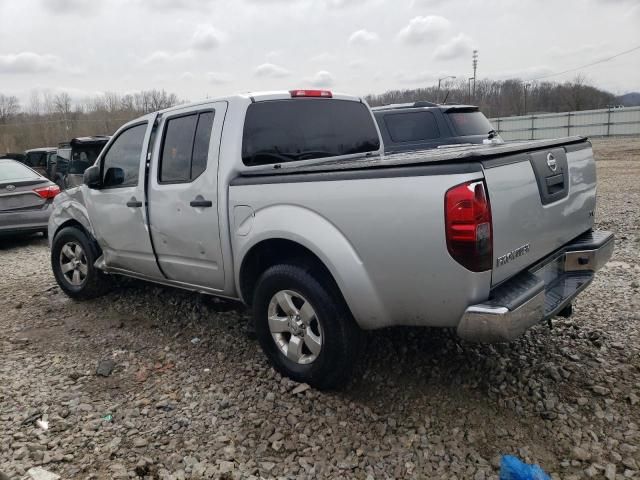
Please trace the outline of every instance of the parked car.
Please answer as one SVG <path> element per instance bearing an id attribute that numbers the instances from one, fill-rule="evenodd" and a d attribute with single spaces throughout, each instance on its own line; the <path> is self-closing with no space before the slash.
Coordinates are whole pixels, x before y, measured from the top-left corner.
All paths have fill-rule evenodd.
<path id="1" fill-rule="evenodd" d="M 372 108 L 384 142 L 386 152 L 397 152 L 419 150 L 449 145 L 464 144 L 501 143 L 502 139 L 498 135 L 491 124 L 478 107 L 470 105 L 463 105 L 437 104 L 425 101 L 420 101 L 411 103 L 386 105 Z"/>
<path id="2" fill-rule="evenodd" d="M 14 153 L 8 152 L 10 153 L 0 154 L 0 159 L 11 159 L 19 161 L 19 162 L 24 163 L 25 158 L 26 158 L 24 154 L 22 153 Z"/>
<path id="3" fill-rule="evenodd" d="M 54 147 L 46 147 L 42 148 L 38 148 L 25 151 L 24 164 L 33 169 L 43 176 L 51 180 L 55 179 L 57 149 Z"/>
<path id="4" fill-rule="evenodd" d="M 571 313 L 571 303 L 613 253 L 613 234 L 593 231 L 597 173 L 590 143 L 582 137 L 492 145 L 478 145 L 386 155 L 373 115 L 363 99 L 319 90 L 296 91 L 244 94 L 180 106 L 143 116 L 121 127 L 84 176 L 84 185 L 58 195 L 49 224 L 52 269 L 60 288 L 73 298 L 92 298 L 106 291 L 108 274 L 120 274 L 203 293 L 242 300 L 252 308 L 256 332 L 263 350 L 280 373 L 322 389 L 345 383 L 359 355 L 361 330 L 403 325 L 456 328 L 462 339 L 485 342 L 510 341 L 541 320 Z"/>
<path id="5" fill-rule="evenodd" d="M 61 191 L 58 186 L 34 170 L 15 160 L 9 159 L 0 159 L 0 235 L 41 232 L 46 236 L 49 217 L 52 211 L 53 198 Z"/>
<path id="6" fill-rule="evenodd" d="M 100 136 L 76 137 L 69 142 L 59 144 L 57 151 L 57 158 L 56 181 L 63 189 L 72 188 L 81 185 L 84 172 L 88 167 L 94 164 L 98 156 L 111 137 L 102 135 Z"/>

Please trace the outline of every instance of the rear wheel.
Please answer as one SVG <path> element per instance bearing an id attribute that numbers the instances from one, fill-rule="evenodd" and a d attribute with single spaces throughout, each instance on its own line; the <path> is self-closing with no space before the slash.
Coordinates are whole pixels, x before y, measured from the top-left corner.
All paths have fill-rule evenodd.
<path id="1" fill-rule="evenodd" d="M 265 271 L 258 281 L 254 297 L 254 319 L 257 336 L 262 348 L 276 370 L 296 381 L 307 383 L 319 389 L 337 388 L 348 382 L 357 357 L 361 334 L 336 287 L 331 279 L 317 277 L 302 267 L 293 265 L 276 265 Z"/>
<path id="2" fill-rule="evenodd" d="M 94 263 L 98 255 L 97 248 L 82 230 L 75 227 L 66 227 L 56 234 L 52 243 L 51 256 L 52 269 L 57 282 L 61 289 L 72 298 L 81 299 L 88 299 L 98 297 L 108 291 L 109 283 L 105 275 L 94 267 Z"/>

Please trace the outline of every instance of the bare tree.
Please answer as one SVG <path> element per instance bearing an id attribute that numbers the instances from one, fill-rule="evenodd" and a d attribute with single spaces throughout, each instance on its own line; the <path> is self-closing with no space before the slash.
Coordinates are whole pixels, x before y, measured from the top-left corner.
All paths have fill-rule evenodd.
<path id="1" fill-rule="evenodd" d="M 446 94 L 448 103 L 471 103 L 479 106 L 487 116 L 494 117 L 524 114 L 524 97 L 526 93 L 527 113 L 552 112 L 603 108 L 615 100 L 612 94 L 589 85 L 584 77 L 578 77 L 572 81 L 563 83 L 541 82 L 526 82 L 527 87 L 525 91 L 525 82 L 519 79 L 511 79 L 500 81 L 486 79 L 477 81 L 475 96 L 470 99 L 468 85 L 465 79 L 448 83 L 448 91 L 441 92 L 441 100 Z M 421 100 L 435 101 L 437 93 L 437 86 L 407 90 L 395 90 L 376 95 L 367 95 L 367 101 L 373 106 L 395 103 L 411 102 Z"/>
<path id="2" fill-rule="evenodd" d="M 36 89 L 30 91 L 29 104 L 27 109 L 27 113 L 31 115 L 38 115 L 38 116 L 42 114 L 42 105 L 41 96 L 40 92 Z"/>
<path id="3" fill-rule="evenodd" d="M 0 93 L 0 125 L 5 123 L 19 112 L 20 108 L 19 99 L 15 96 L 8 96 Z"/>
<path id="4" fill-rule="evenodd" d="M 60 115 L 64 117 L 68 117 L 72 110 L 72 101 L 70 96 L 67 92 L 62 92 L 62 93 L 55 95 L 53 99 L 56 112 L 60 114 Z"/>

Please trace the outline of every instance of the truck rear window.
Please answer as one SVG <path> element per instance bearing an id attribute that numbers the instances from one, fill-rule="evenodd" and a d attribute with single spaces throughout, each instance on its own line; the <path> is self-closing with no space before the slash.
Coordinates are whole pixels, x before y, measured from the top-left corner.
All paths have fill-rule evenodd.
<path id="1" fill-rule="evenodd" d="M 456 134 L 460 136 L 475 135 L 487 135 L 490 131 L 494 129 L 493 127 L 484 114 L 478 111 L 472 112 L 450 112 L 447 114 L 453 125 Z"/>
<path id="2" fill-rule="evenodd" d="M 393 142 L 402 143 L 434 139 L 440 137 L 440 133 L 436 121 L 435 116 L 429 112 L 409 112 L 405 113 L 388 114 L 383 117 L 390 136 Z"/>
<path id="3" fill-rule="evenodd" d="M 375 151 L 380 148 L 380 142 L 371 113 L 365 105 L 357 101 L 297 98 L 299 99 L 266 101 L 254 103 L 248 107 L 243 134 L 242 158 L 245 165 L 252 166 L 329 157 Z"/>

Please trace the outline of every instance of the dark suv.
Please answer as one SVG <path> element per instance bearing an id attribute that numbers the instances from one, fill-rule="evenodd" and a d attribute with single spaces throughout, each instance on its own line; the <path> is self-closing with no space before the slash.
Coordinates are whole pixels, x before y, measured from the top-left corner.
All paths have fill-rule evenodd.
<path id="1" fill-rule="evenodd" d="M 502 142 L 491 124 L 478 107 L 469 105 L 436 104 L 424 101 L 419 101 L 413 103 L 388 105 L 372 108 L 382 136 L 386 152 L 398 152 L 436 148 L 440 146 L 456 144 L 479 144 L 491 142 Z"/>
<path id="2" fill-rule="evenodd" d="M 94 164 L 98 156 L 111 137 L 109 136 L 90 136 L 74 138 L 69 142 L 59 144 L 57 152 L 58 172 L 60 175 L 60 182 L 56 181 L 62 189 L 68 189 L 82 184 L 84 171 L 89 167 Z"/>

